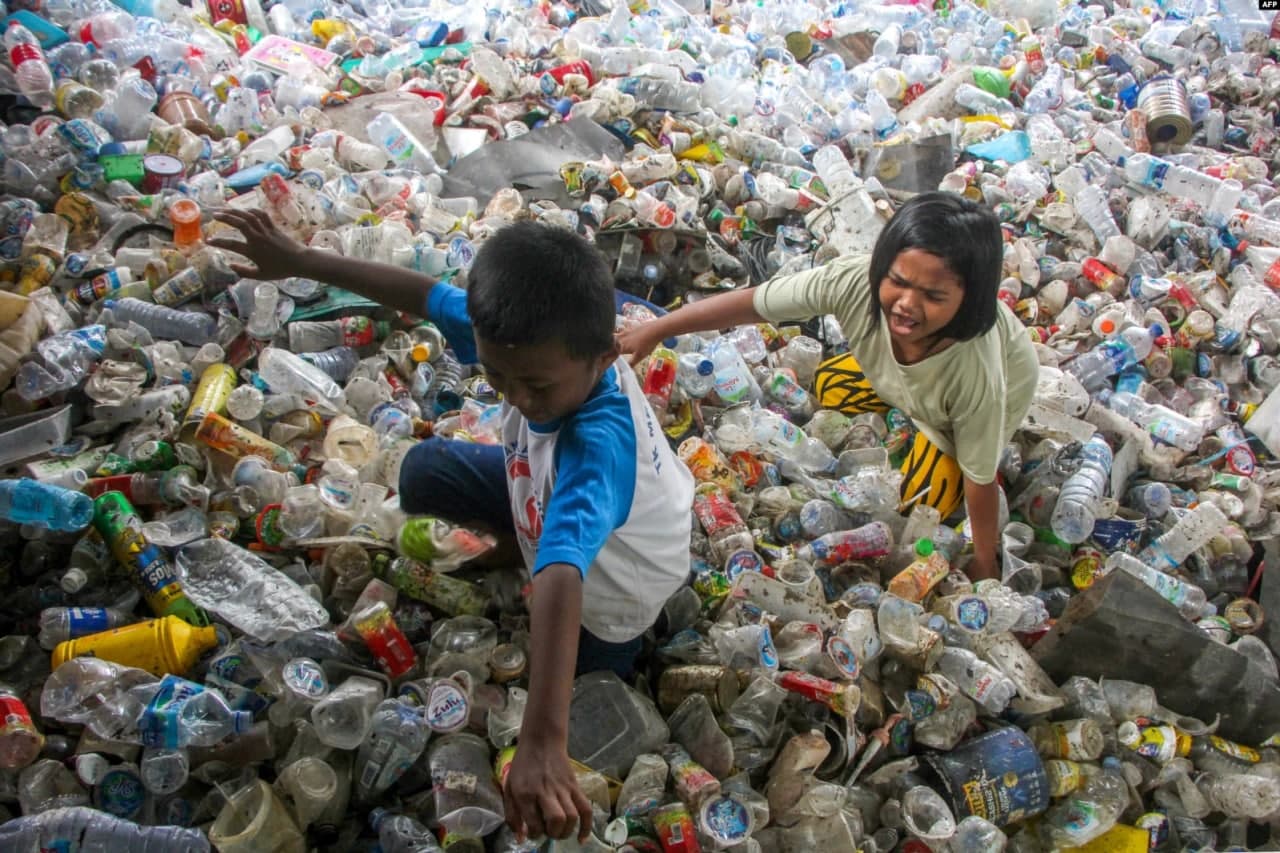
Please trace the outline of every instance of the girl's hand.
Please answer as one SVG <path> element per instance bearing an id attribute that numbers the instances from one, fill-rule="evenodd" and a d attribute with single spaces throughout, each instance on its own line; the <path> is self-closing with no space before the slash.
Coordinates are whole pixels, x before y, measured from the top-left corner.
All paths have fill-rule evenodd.
<path id="1" fill-rule="evenodd" d="M 246 256 L 253 262 L 253 266 L 236 263 L 230 265 L 233 271 L 245 278 L 274 280 L 302 274 L 301 268 L 307 248 L 277 227 L 264 211 L 256 209 L 244 210 L 221 210 L 213 214 L 215 219 L 239 230 L 244 237 L 243 241 L 220 237 L 209 241 L 210 245 Z"/>
<path id="2" fill-rule="evenodd" d="M 624 355 L 630 354 L 629 362 L 633 367 L 643 362 L 664 338 L 662 335 L 653 331 L 654 322 L 649 322 L 636 325 L 617 334 L 616 339 L 619 352 Z"/>

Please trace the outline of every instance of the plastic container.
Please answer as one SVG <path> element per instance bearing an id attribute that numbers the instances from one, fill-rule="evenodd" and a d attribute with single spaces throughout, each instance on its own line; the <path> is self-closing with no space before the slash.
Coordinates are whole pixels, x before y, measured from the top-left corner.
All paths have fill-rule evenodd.
<path id="1" fill-rule="evenodd" d="M 608 776 L 622 777 L 638 755 L 657 751 L 669 739 L 668 727 L 652 701 L 625 684 L 613 672 L 593 672 L 576 678 L 570 707 L 568 750 L 570 757 Z"/>

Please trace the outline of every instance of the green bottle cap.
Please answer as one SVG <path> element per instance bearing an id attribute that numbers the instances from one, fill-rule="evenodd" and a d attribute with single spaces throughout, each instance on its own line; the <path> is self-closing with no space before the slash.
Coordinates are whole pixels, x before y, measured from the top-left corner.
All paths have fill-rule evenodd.
<path id="1" fill-rule="evenodd" d="M 930 556 L 934 551 L 934 544 L 931 539 L 921 538 L 915 542 L 915 552 L 919 557 L 926 558 Z"/>

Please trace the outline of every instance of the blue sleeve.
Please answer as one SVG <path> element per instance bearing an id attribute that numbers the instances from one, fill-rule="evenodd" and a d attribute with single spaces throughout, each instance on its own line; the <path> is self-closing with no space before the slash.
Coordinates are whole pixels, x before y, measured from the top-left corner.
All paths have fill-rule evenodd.
<path id="1" fill-rule="evenodd" d="M 564 563 L 575 566 L 585 580 L 588 569 L 612 532 L 626 522 L 630 513 L 636 478 L 636 437 L 626 398 L 620 398 L 621 406 L 611 405 L 563 428 L 557 440 L 556 482 L 544 516 L 544 523 L 532 574 L 551 564 Z"/>
<path id="2" fill-rule="evenodd" d="M 427 302 L 427 317 L 438 327 L 461 362 L 474 365 L 478 359 L 475 346 L 474 334 L 467 309 L 466 292 L 460 288 L 438 281 L 431 290 Z"/>

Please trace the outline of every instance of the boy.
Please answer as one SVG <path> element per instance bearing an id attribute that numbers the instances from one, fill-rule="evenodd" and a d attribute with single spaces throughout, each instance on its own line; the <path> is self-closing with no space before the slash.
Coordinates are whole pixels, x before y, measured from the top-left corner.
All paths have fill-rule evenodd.
<path id="1" fill-rule="evenodd" d="M 215 238 L 210 244 L 248 256 L 257 266 L 231 265 L 239 275 L 270 280 L 297 274 L 329 282 L 391 307 L 435 321 L 463 361 L 480 361 L 492 386 L 503 395 L 502 448 L 429 438 L 411 450 L 402 467 L 398 493 L 405 512 L 438 514 L 462 521 L 479 520 L 515 534 L 532 575 L 530 680 L 527 710 L 504 794 L 508 822 L 519 835 L 567 837 L 577 819 L 582 841 L 591 830 L 591 806 L 577 787 L 567 754 L 568 707 L 575 673 L 607 668 L 629 677 L 644 632 L 687 576 L 693 478 L 672 453 L 631 371 L 620 360 L 616 345 L 612 277 L 598 250 L 573 232 L 525 221 L 503 228 L 482 245 L 469 272 L 466 292 L 409 270 L 306 248 L 278 230 L 262 210 L 220 212 L 217 219 L 240 230 L 246 242 Z"/>

